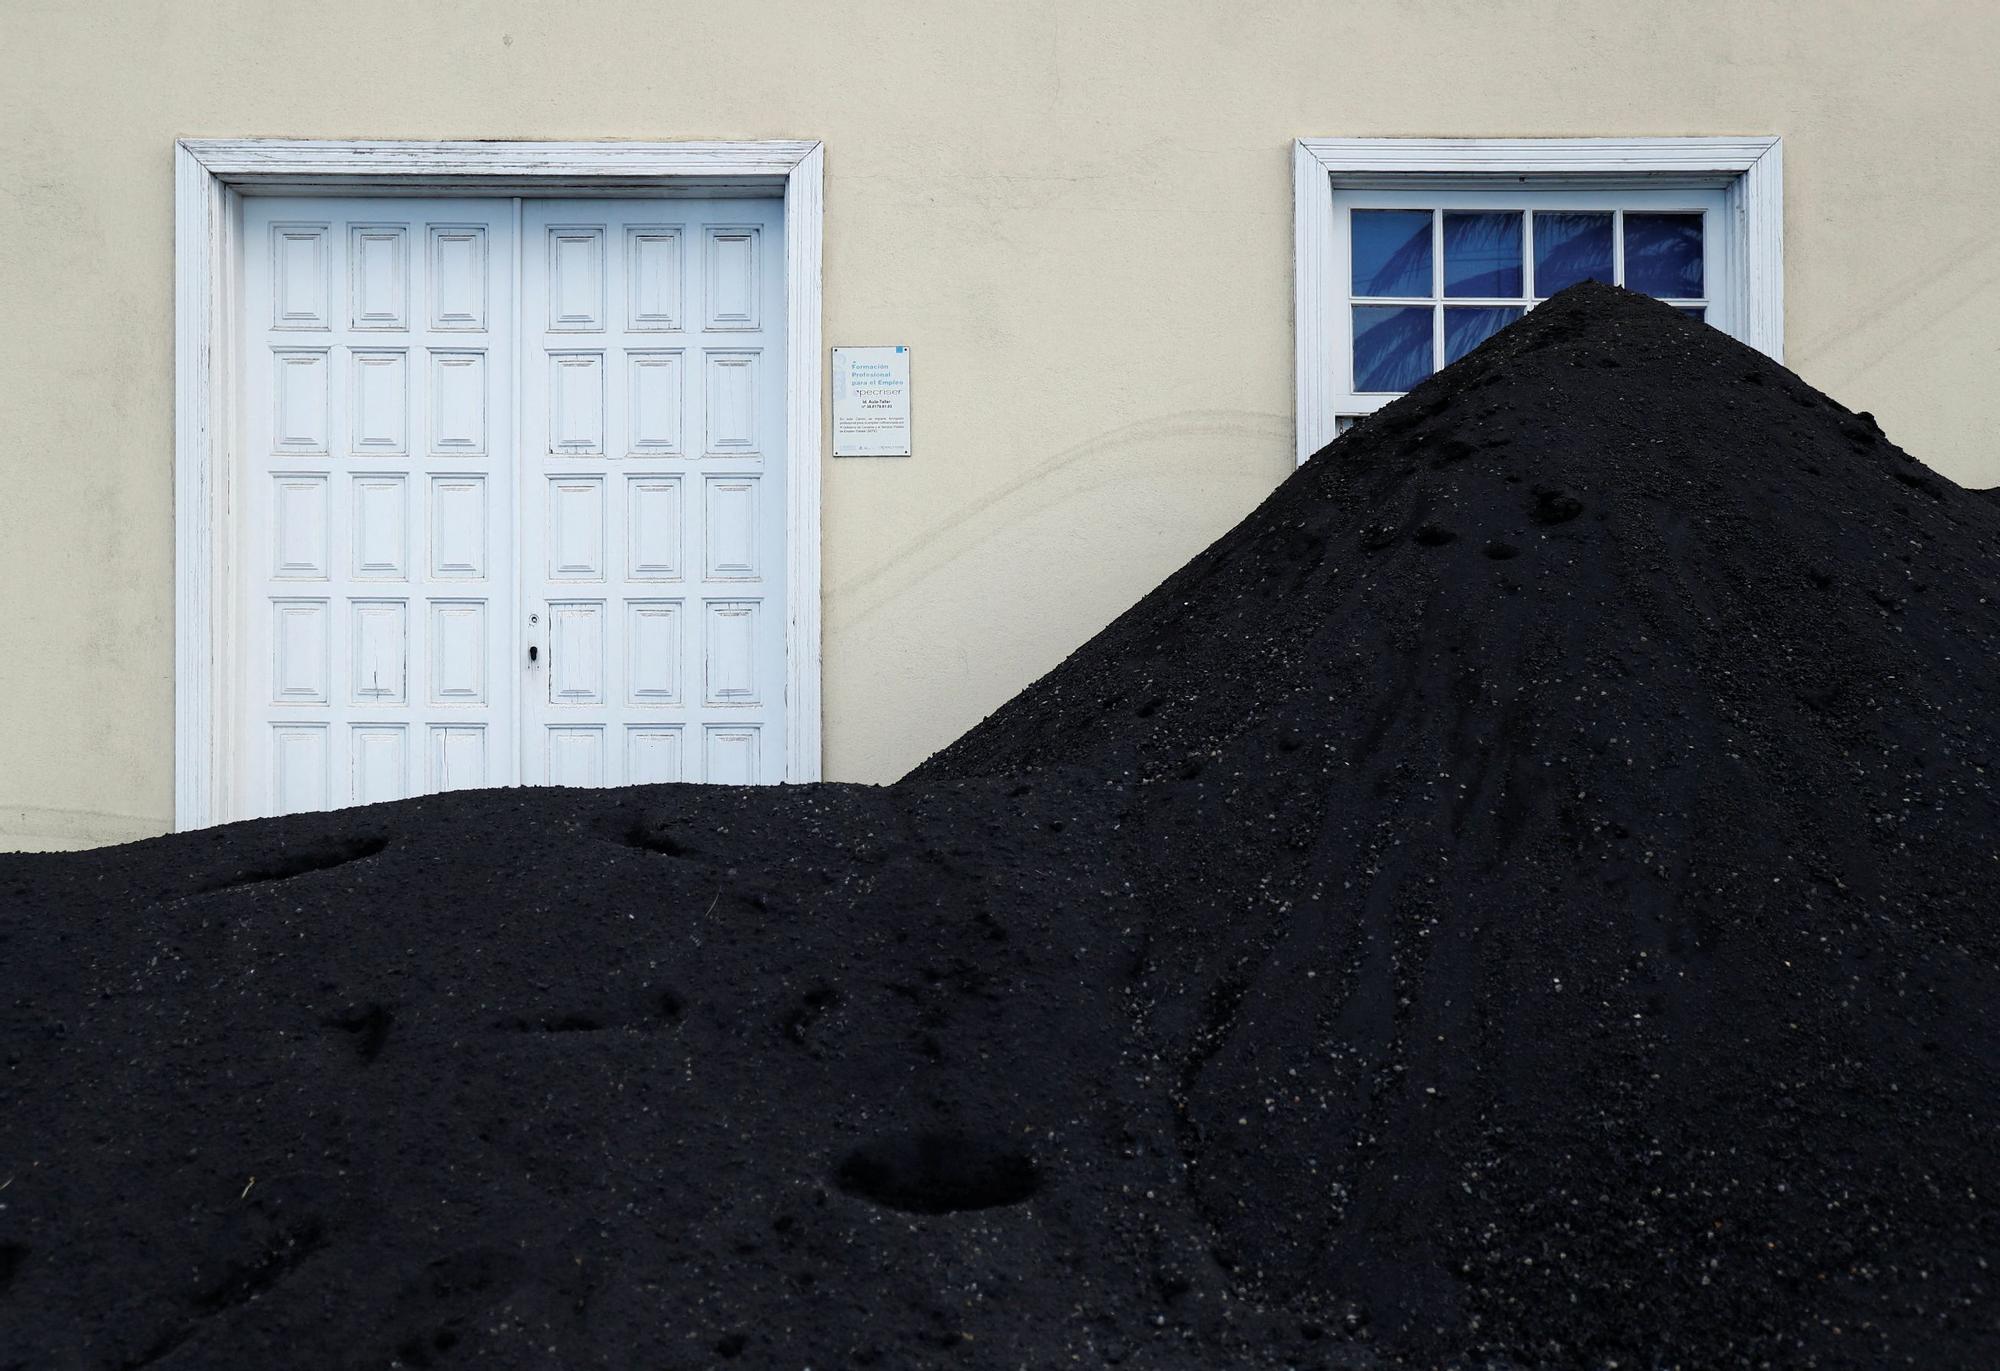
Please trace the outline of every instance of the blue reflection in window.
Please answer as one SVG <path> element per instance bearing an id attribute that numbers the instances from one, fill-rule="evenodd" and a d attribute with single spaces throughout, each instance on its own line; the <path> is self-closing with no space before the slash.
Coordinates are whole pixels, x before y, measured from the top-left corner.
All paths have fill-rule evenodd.
<path id="1" fill-rule="evenodd" d="M 1444 293 L 1448 298 L 1520 296 L 1523 292 L 1521 213 L 1515 212 L 1446 212 L 1443 217 Z"/>
<path id="2" fill-rule="evenodd" d="M 1354 385 L 1356 392 L 1399 392 L 1408 390 L 1432 372 L 1432 309 L 1428 306 L 1353 306 L 1353 355 Z"/>
<path id="3" fill-rule="evenodd" d="M 1432 288 L 1432 213 L 1427 210 L 1356 210 L 1351 212 L 1352 295 L 1366 297 L 1428 297 Z"/>
<path id="4" fill-rule="evenodd" d="M 1625 284 L 1629 289 L 1657 297 L 1698 298 L 1704 294 L 1703 257 L 1703 217 L 1697 213 L 1627 213 L 1624 217 Z"/>
<path id="5" fill-rule="evenodd" d="M 1535 289 L 1538 298 L 1545 298 L 1584 280 L 1613 281 L 1613 215 L 1608 212 L 1537 212 L 1534 217 Z"/>
<path id="6" fill-rule="evenodd" d="M 1444 310 L 1445 348 L 1445 361 L 1447 365 L 1458 360 L 1499 330 L 1519 319 L 1524 312 L 1522 307 L 1487 307 L 1453 306 Z"/>

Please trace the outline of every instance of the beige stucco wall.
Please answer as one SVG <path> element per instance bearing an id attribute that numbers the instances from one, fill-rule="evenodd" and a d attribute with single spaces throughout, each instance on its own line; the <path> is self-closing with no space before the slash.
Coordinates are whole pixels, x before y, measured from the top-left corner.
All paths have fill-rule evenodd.
<path id="1" fill-rule="evenodd" d="M 1793 366 L 1960 483 L 2000 484 L 1994 393 L 2000 374 L 1999 6 L 1988 0 L 1679 0 L 1351 0 L 950 3 L 413 0 L 0 0 L 0 578 L 9 612 L 0 646 L 0 846 L 86 845 L 160 832 L 172 822 L 172 143 L 177 136 L 629 138 L 810 137 L 826 141 L 826 343 L 907 342 L 916 351 L 916 459 L 827 462 L 824 521 L 826 765 L 832 779 L 891 779 L 1041 672 L 1240 515 L 1287 473 L 1292 459 L 1291 140 L 1300 135 L 1547 135 L 1777 133 L 1786 139 L 1788 345 Z"/>

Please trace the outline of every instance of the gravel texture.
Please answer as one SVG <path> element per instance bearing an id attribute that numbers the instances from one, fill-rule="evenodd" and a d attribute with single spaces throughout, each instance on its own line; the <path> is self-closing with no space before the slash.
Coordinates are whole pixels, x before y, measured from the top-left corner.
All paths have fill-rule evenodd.
<path id="1" fill-rule="evenodd" d="M 1941 479 L 1783 368 L 1666 308 L 1605 287 L 1577 287 L 1332 444 L 1241 524 L 1042 680 L 894 787 L 485 791 L 229 827 L 84 854 L 0 858 L 0 1368 L 384 1367 L 1379 1368 L 1944 1368 L 2000 1365 L 2000 793 L 2000 504 Z"/>

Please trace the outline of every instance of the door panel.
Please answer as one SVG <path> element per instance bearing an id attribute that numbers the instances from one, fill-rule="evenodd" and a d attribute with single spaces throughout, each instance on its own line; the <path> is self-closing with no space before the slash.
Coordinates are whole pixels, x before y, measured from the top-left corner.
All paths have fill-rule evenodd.
<path id="1" fill-rule="evenodd" d="M 607 785 L 667 781 L 777 782 L 784 762 L 785 553 L 783 225 L 781 201 L 344 198 L 250 197 L 244 201 L 244 427 L 236 549 L 243 652 L 235 668 L 243 711 L 235 754 L 242 816 L 365 803 L 438 790 L 509 784 Z"/>
<path id="2" fill-rule="evenodd" d="M 244 202 L 244 462 L 238 559 L 244 651 L 238 665 L 243 732 L 239 735 L 237 789 L 245 816 L 373 802 L 435 789 L 512 781 L 516 699 L 512 638 L 518 604 L 511 542 L 515 462 L 511 430 L 513 203 L 488 199 L 250 197 Z"/>
<path id="3" fill-rule="evenodd" d="M 783 256 L 780 200 L 528 200 L 523 207 L 521 466 L 524 642 L 539 649 L 523 680 L 521 743 L 524 781 L 608 786 L 668 780 L 770 782 L 782 779 L 784 650 Z"/>

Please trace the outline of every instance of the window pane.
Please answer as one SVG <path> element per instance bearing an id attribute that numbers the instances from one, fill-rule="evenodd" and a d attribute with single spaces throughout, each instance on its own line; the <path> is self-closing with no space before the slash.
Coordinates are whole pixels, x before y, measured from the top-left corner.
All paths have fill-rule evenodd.
<path id="1" fill-rule="evenodd" d="M 1449 297 L 1519 297 L 1523 292 L 1521 215 L 1517 212 L 1491 213 L 1447 213 L 1443 215 L 1444 294 Z"/>
<path id="2" fill-rule="evenodd" d="M 1703 217 L 1696 213 L 1627 213 L 1624 218 L 1625 283 L 1629 289 L 1658 297 L 1698 298 L 1704 295 L 1703 262 Z"/>
<path id="3" fill-rule="evenodd" d="M 1356 392 L 1398 392 L 1408 390 L 1432 372 L 1432 309 L 1428 306 L 1353 306 L 1353 351 L 1354 385 Z"/>
<path id="4" fill-rule="evenodd" d="M 1613 215 L 1608 212 L 1539 212 L 1534 216 L 1535 290 L 1538 298 L 1545 298 L 1581 281 L 1594 280 L 1609 283 L 1613 278 Z"/>
<path id="5" fill-rule="evenodd" d="M 1428 297 L 1432 292 L 1432 212 L 1427 210 L 1356 210 L 1351 212 L 1352 264 L 1352 293 L 1357 296 L 1398 297 Z"/>
<path id="6" fill-rule="evenodd" d="M 1447 365 L 1458 360 L 1499 330 L 1519 319 L 1523 313 L 1522 307 L 1482 307 L 1454 306 L 1444 310 L 1445 344 L 1445 361 Z"/>

